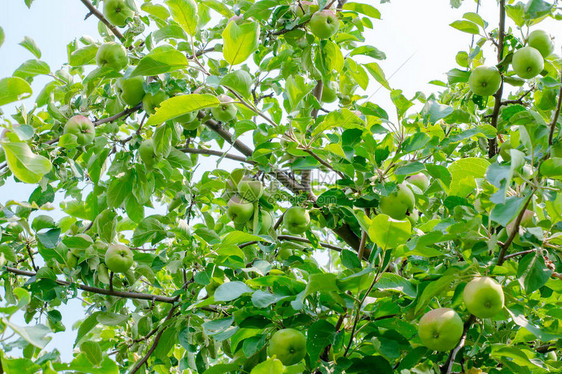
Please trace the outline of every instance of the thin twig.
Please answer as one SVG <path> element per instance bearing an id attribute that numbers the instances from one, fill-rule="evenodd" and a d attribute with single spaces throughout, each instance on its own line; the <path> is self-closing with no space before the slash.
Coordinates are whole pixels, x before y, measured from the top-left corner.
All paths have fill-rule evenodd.
<path id="1" fill-rule="evenodd" d="M 186 147 L 188 148 L 182 148 L 179 150 L 185 153 L 209 155 L 216 156 L 242 162 L 251 164 L 255 164 L 255 162 L 247 159 L 246 157 L 230 154 L 225 152 L 207 149 L 197 148 L 192 148 Z"/>
<path id="2" fill-rule="evenodd" d="M 524 205 L 521 211 L 515 220 L 513 228 L 509 235 L 508 239 L 506 241 L 501 247 L 500 253 L 498 257 L 497 264 L 499 266 L 501 266 L 505 260 L 505 257 L 507 250 L 513 241 L 515 237 L 518 232 L 520 224 L 527 207 L 532 199 L 535 190 L 533 190 Z"/>
<path id="3" fill-rule="evenodd" d="M 554 134 L 557 122 L 559 117 L 562 104 L 562 84 L 559 90 L 559 92 L 557 106 L 553 119 L 550 125 L 549 141 L 549 145 L 552 146 L 553 142 Z M 561 73 L 561 85 L 562 83 L 562 71 Z"/>
<path id="4" fill-rule="evenodd" d="M 505 260 L 516 257 L 525 255 L 531 253 L 535 252 L 537 250 L 535 249 L 529 249 L 531 250 L 527 250 L 519 252 L 504 256 L 504 260 Z"/>
<path id="5" fill-rule="evenodd" d="M 504 41 L 505 33 L 505 19 L 506 15 L 505 8 L 505 0 L 500 0 L 500 9 L 499 24 L 497 52 L 497 60 L 499 64 L 503 58 Z M 494 95 L 495 101 L 494 105 L 494 109 L 491 118 L 491 125 L 495 128 L 497 128 L 498 119 L 502 100 L 503 88 L 503 76 L 502 74 L 500 86 L 498 90 Z M 488 147 L 489 145 L 488 154 L 489 158 L 494 157 L 497 153 L 497 141 L 496 137 L 488 140 Z"/>
<path id="6" fill-rule="evenodd" d="M 475 322 L 476 318 L 475 316 L 471 314 L 466 322 L 465 322 L 462 336 L 458 344 L 450 353 L 446 362 L 441 368 L 441 374 L 450 374 L 452 370 L 456 355 L 464 346 L 466 341 L 467 335 L 471 325 Z"/>
<path id="7" fill-rule="evenodd" d="M 96 16 L 101 22 L 105 24 L 114 35 L 115 35 L 122 43 L 125 39 L 122 33 L 104 17 L 104 15 L 95 8 L 90 1 L 86 0 L 80 0 L 88 9 L 91 12 L 86 16 L 88 17 L 92 14 Z"/>

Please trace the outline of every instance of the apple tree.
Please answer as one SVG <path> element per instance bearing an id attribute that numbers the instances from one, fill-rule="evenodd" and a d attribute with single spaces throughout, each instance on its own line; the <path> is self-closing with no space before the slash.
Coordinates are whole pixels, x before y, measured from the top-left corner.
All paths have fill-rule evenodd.
<path id="1" fill-rule="evenodd" d="M 562 19 L 557 2 L 498 0 L 499 24 L 491 25 L 476 12 L 465 13 L 451 24 L 452 32 L 473 34 L 472 46 L 458 52 L 445 81 L 432 81 L 436 90 L 409 98 L 389 83 L 377 61 L 386 57 L 365 35 L 382 15 L 370 1 L 208 0 L 82 0 L 84 13 L 99 20 L 99 36 L 69 42 L 67 63 L 57 69 L 40 60 L 39 46 L 29 40 L 22 45 L 36 55 L 0 81 L 0 183 L 4 184 L 0 200 L 1 332 L 0 373 L 167 373 L 559 373 L 562 330 L 562 218 L 561 60 L 543 21 Z M 75 329 L 75 340 L 66 347 L 46 348 L 54 333 Z M 61 307 L 79 299 L 81 321 L 69 326 Z M 26 202 L 10 199 L 10 189 L 24 183 L 36 186 Z M 369 101 L 368 91 L 381 86 L 390 98 L 388 106 Z M 34 92 L 31 85 L 38 76 L 48 76 L 48 83 Z M 60 349 L 72 350 L 72 360 L 62 359 Z M 10 30 L 0 29 L 0 45 Z M 451 6 L 459 7 L 463 0 L 451 0 Z"/>

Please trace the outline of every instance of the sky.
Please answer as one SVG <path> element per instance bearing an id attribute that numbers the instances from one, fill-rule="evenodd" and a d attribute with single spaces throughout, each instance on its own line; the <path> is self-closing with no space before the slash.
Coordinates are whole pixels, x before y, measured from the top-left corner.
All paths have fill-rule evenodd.
<path id="1" fill-rule="evenodd" d="M 411 98 L 418 90 L 427 94 L 440 90 L 427 82 L 436 79 L 446 81 L 446 71 L 456 67 L 455 56 L 459 50 L 469 50 L 471 36 L 451 28 L 449 24 L 458 19 L 466 12 L 475 12 L 477 3 L 473 0 L 465 0 L 460 10 L 451 8 L 448 0 L 393 0 L 389 3 L 381 4 L 377 1 L 361 1 L 372 4 L 382 12 L 382 20 L 374 22 L 374 29 L 367 32 L 366 36 L 368 43 L 385 52 L 388 59 L 379 62 L 385 72 L 391 87 L 403 90 L 405 96 Z M 18 44 L 26 35 L 35 40 L 42 52 L 42 60 L 48 63 L 53 71 L 67 61 L 66 46 L 72 39 L 87 35 L 97 38 L 97 20 L 94 16 L 84 20 L 87 10 L 79 0 L 35 0 L 29 10 L 22 0 L 0 0 L 0 25 L 6 33 L 6 41 L 0 49 L 0 78 L 9 77 L 22 62 L 35 56 Z M 47 349 L 58 348 L 64 361 L 72 359 L 72 346 L 77 332 L 70 327 L 84 316 L 79 300 L 74 300 L 60 310 L 64 317 L 63 323 L 67 326 L 67 332 L 55 334 Z M 0 204 L 10 200 L 26 201 L 36 186 L 10 182 L 0 187 Z M 393 112 L 388 92 L 374 81 L 368 88 L 366 94 L 371 96 L 371 100 L 386 109 L 389 114 Z M 479 14 L 493 26 L 498 20 L 496 1 L 485 0 L 480 7 Z M 542 23 L 539 27 L 554 35 L 562 35 L 562 26 L 550 20 Z M 45 77 L 35 80 L 33 87 L 35 93 L 50 79 Z M 486 55 L 495 64 L 494 51 L 488 51 Z M 208 161 L 207 166 L 212 168 L 215 164 L 215 159 Z M 555 39 L 556 51 L 560 49 L 560 40 Z M 225 162 L 222 166 L 238 164 Z M 3 110 L 9 114 L 8 105 Z M 22 319 L 13 322 L 23 324 Z"/>

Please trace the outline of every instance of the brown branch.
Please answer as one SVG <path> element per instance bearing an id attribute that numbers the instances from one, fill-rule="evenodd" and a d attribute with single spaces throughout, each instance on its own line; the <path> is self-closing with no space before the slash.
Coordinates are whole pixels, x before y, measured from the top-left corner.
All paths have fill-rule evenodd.
<path id="1" fill-rule="evenodd" d="M 341 178 L 345 178 L 345 175 L 340 171 L 335 170 L 330 164 L 321 158 L 312 151 L 313 150 L 308 149 L 304 149 L 305 152 L 309 154 L 314 158 L 321 164 L 330 170 L 331 170 L 340 176 Z"/>
<path id="2" fill-rule="evenodd" d="M 247 159 L 246 157 L 230 154 L 225 152 L 207 149 L 197 148 L 192 148 L 186 147 L 188 148 L 182 148 L 179 150 L 185 153 L 209 155 L 216 156 L 242 162 L 251 164 L 255 164 L 255 162 Z"/>
<path id="3" fill-rule="evenodd" d="M 114 35 L 115 35 L 122 43 L 125 39 L 122 33 L 104 17 L 104 15 L 95 8 L 90 1 L 86 0 L 80 0 L 88 9 L 90 12 L 87 16 L 86 18 L 90 16 L 92 14 L 96 16 L 101 22 L 105 24 Z"/>
<path id="4" fill-rule="evenodd" d="M 506 15 L 505 8 L 505 0 L 500 0 L 499 32 L 498 33 L 497 57 L 498 63 L 502 61 L 503 57 L 503 52 L 505 33 L 505 19 Z M 497 128 L 499 113 L 501 106 L 504 82 L 503 81 L 503 74 L 501 77 L 501 83 L 499 88 L 497 92 L 493 96 L 495 100 L 493 112 L 491 118 L 491 125 L 495 128 Z M 496 137 L 488 140 L 488 157 L 490 158 L 494 157 L 497 153 L 497 141 Z"/>
<path id="5" fill-rule="evenodd" d="M 74 284 L 68 281 L 56 280 L 56 283 L 60 285 L 67 286 L 74 285 L 78 288 L 84 291 L 89 292 L 105 295 L 131 299 L 152 300 L 168 303 L 174 303 L 176 299 L 175 297 L 171 297 L 159 295 L 147 294 L 145 293 L 109 290 L 80 284 Z M 14 274 L 19 275 L 30 277 L 36 276 L 36 272 L 32 272 L 10 267 L 6 267 L 6 270 Z"/>
<path id="6" fill-rule="evenodd" d="M 112 116 L 95 121 L 92 123 L 96 126 L 98 126 L 102 124 L 112 122 L 122 117 L 126 117 L 125 118 L 129 116 L 133 113 L 141 109 L 142 107 L 142 103 L 127 109 L 123 111 Z"/>
<path id="7" fill-rule="evenodd" d="M 308 191 L 311 193 L 311 170 L 303 170 L 302 172 L 301 183 L 306 189 Z M 314 96 L 320 104 L 323 91 L 323 82 L 321 79 L 317 81 L 315 88 L 314 86 L 313 93 Z M 316 120 L 318 116 L 318 109 L 314 108 L 311 113 L 312 119 Z M 307 152 L 313 156 L 317 160 L 318 160 L 325 166 L 324 162 L 318 158 L 314 154 Z M 310 129 L 307 132 L 308 135 L 310 133 Z"/>
<path id="8" fill-rule="evenodd" d="M 509 236 L 505 243 L 501 247 L 500 253 L 497 262 L 497 266 L 501 266 L 505 260 L 505 257 L 507 250 L 513 241 L 519 229 L 519 227 L 526 209 L 531 201 L 534 191 L 533 191 L 528 198 L 523 207 L 521 211 L 518 215 L 514 223 L 513 229 L 509 234 Z"/>
<path id="9" fill-rule="evenodd" d="M 511 100 L 507 100 L 501 101 L 500 105 L 503 106 L 505 106 L 513 104 L 523 104 L 523 99 L 527 96 L 533 91 L 534 91 L 534 88 L 530 88 L 532 89 L 527 90 L 524 94 L 517 99 Z"/>
<path id="10" fill-rule="evenodd" d="M 155 338 L 150 348 L 147 352 L 135 365 L 131 370 L 130 374 L 136 373 L 147 361 L 156 348 L 164 332 L 168 326 L 165 326 L 165 323 L 171 319 L 175 310 L 180 304 L 175 304 L 177 305 L 173 305 L 168 314 L 162 325 L 162 329 L 158 333 Z"/>
<path id="11" fill-rule="evenodd" d="M 555 128 L 559 117 L 562 104 L 562 84 L 559 90 L 559 92 L 557 106 L 553 119 L 550 125 L 549 141 L 549 145 L 552 146 L 553 142 Z M 561 73 L 561 84 L 562 82 L 562 71 Z"/>
<path id="12" fill-rule="evenodd" d="M 307 20 L 302 22 L 290 29 L 285 28 L 270 34 L 273 36 L 277 36 L 282 35 L 284 34 L 305 26 L 311 20 L 309 19 Z"/>
<path id="13" fill-rule="evenodd" d="M 467 320 L 464 325 L 463 333 L 458 344 L 450 353 L 446 362 L 441 368 L 441 374 L 450 374 L 452 370 L 455 359 L 455 357 L 460 350 L 464 347 L 469 329 L 474 322 L 475 322 L 476 318 L 472 313 Z"/>
<path id="14" fill-rule="evenodd" d="M 363 259 L 365 252 L 366 246 L 367 232 L 363 230 L 362 232 L 359 250 L 358 251 L 358 257 L 360 260 Z"/>
<path id="15" fill-rule="evenodd" d="M 531 253 L 535 252 L 537 250 L 535 249 L 529 249 L 531 250 L 527 250 L 519 252 L 504 256 L 504 260 L 505 260 L 516 257 L 525 255 Z"/>
<path id="16" fill-rule="evenodd" d="M 549 343 L 551 344 L 547 344 L 539 346 L 535 348 L 535 351 L 539 353 L 546 353 L 550 351 L 555 349 L 556 344 L 554 343 Z"/>
<path id="17" fill-rule="evenodd" d="M 215 51 L 215 47 L 211 47 L 213 48 L 209 48 L 198 51 L 193 55 L 187 56 L 187 58 L 191 60 L 197 57 L 199 57 L 209 52 L 213 52 Z"/>
<path id="18" fill-rule="evenodd" d="M 38 270 L 38 267 L 36 266 L 31 248 L 29 244 L 26 244 L 26 246 L 28 253 L 29 256 L 32 264 L 32 266 L 35 272 L 39 271 Z"/>
<path id="19" fill-rule="evenodd" d="M 309 244 L 313 243 L 309 240 L 305 238 L 296 236 L 286 235 L 280 235 L 279 234 L 278 239 L 282 241 L 293 241 L 305 243 Z M 321 242 L 319 242 L 319 245 L 325 248 L 335 250 L 339 252 L 343 251 L 343 248 L 333 245 L 329 243 Z M 248 242 L 240 244 L 239 247 L 241 248 L 258 243 L 258 241 L 250 241 L 252 242 Z"/>

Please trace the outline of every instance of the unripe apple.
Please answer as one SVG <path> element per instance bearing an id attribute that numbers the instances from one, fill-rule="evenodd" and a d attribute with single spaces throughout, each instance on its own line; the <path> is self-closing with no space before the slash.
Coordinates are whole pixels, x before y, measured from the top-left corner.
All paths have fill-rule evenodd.
<path id="1" fill-rule="evenodd" d="M 534 30 L 529 34 L 528 41 L 528 45 L 538 50 L 544 58 L 548 57 L 554 50 L 554 45 L 551 38 L 545 31 L 541 30 Z"/>
<path id="2" fill-rule="evenodd" d="M 127 18 L 132 17 L 134 13 L 132 9 L 127 6 L 125 0 L 104 0 L 103 14 L 108 21 L 112 24 L 116 26 L 121 27 L 125 26 Z"/>
<path id="3" fill-rule="evenodd" d="M 287 246 L 282 246 L 282 247 L 278 249 L 277 256 L 280 260 L 287 260 L 291 255 L 292 257 L 293 253 L 292 249 Z"/>
<path id="4" fill-rule="evenodd" d="M 125 67 L 128 63 L 128 58 L 126 49 L 120 44 L 113 42 L 108 42 L 99 47 L 96 56 L 96 62 L 99 67 L 108 67 L 116 71 L 119 71 Z"/>
<path id="5" fill-rule="evenodd" d="M 419 213 L 415 210 L 414 210 L 407 215 L 407 219 L 410 221 L 411 225 L 411 226 L 415 226 L 418 221 L 419 217 Z"/>
<path id="6" fill-rule="evenodd" d="M 143 110 L 149 115 L 154 114 L 156 110 L 164 100 L 168 99 L 168 95 L 163 91 L 159 91 L 155 94 L 149 93 L 145 94 L 142 101 L 143 105 Z"/>
<path id="7" fill-rule="evenodd" d="M 147 140 L 143 141 L 138 150 L 139 155 L 146 167 L 149 171 L 153 169 L 155 164 L 156 164 L 160 161 L 160 157 L 155 153 L 152 138 Z"/>
<path id="8" fill-rule="evenodd" d="M 67 122 L 64 127 L 64 134 L 68 134 L 75 135 L 77 139 L 77 143 L 81 145 L 86 145 L 90 144 L 94 140 L 95 134 L 95 129 L 93 123 L 86 117 L 81 115 L 77 115 L 70 118 Z"/>
<path id="9" fill-rule="evenodd" d="M 217 107 L 211 108 L 211 112 L 214 118 L 218 121 L 227 122 L 235 118 L 237 113 L 237 107 L 231 102 L 235 101 L 227 95 L 222 95 L 218 96 L 220 103 Z"/>
<path id="10" fill-rule="evenodd" d="M 504 308 L 504 294 L 501 285 L 491 278 L 487 277 L 480 277 L 474 279 L 467 284 L 463 292 L 463 300 L 469 312 L 479 318 L 489 318 L 499 313 Z"/>
<path id="11" fill-rule="evenodd" d="M 457 345 L 463 333 L 463 323 L 461 319 L 453 309 L 447 308 L 440 308 L 429 311 L 419 320 L 418 332 L 422 342 L 428 349 L 439 351 L 450 351 Z"/>
<path id="12" fill-rule="evenodd" d="M 120 100 L 125 104 L 129 106 L 133 107 L 140 103 L 143 99 L 145 92 L 143 87 L 144 79 L 142 76 L 137 76 L 130 78 L 122 78 L 117 81 L 116 88 L 117 94 Z"/>
<path id="13" fill-rule="evenodd" d="M 309 23 L 310 29 L 313 34 L 320 39 L 327 39 L 334 35 L 337 31 L 339 27 L 339 23 L 338 19 L 336 15 L 333 11 L 329 10 L 322 10 L 324 11 L 317 12 L 312 16 Z"/>
<path id="14" fill-rule="evenodd" d="M 264 210 L 260 209 L 261 223 L 261 229 L 255 234 L 262 235 L 266 234 L 270 231 L 269 230 L 273 225 L 273 219 L 270 213 Z M 247 225 L 248 230 L 253 230 L 253 220 L 248 220 Z"/>
<path id="15" fill-rule="evenodd" d="M 381 213 L 385 214 L 396 220 L 403 220 L 406 216 L 408 212 L 412 212 L 415 204 L 415 197 L 411 189 L 402 183 L 397 186 L 398 190 L 387 196 L 381 196 L 380 201 L 380 209 Z"/>
<path id="16" fill-rule="evenodd" d="M 533 220 L 533 218 L 535 214 L 532 210 L 526 209 L 523 215 L 521 220 L 520 227 L 530 227 L 534 225 Z M 509 233 L 513 230 L 515 223 L 515 219 L 509 223 L 506 227 L 507 232 Z"/>
<path id="17" fill-rule="evenodd" d="M 238 196 L 233 196 L 229 201 L 227 205 L 227 213 L 231 220 L 236 224 L 244 224 L 249 221 L 253 214 L 254 210 L 254 205 Z"/>
<path id="18" fill-rule="evenodd" d="M 285 213 L 283 217 L 283 224 L 291 234 L 301 234 L 309 229 L 310 221 L 310 216 L 307 210 L 301 207 L 290 207 Z"/>
<path id="19" fill-rule="evenodd" d="M 520 77 L 524 79 L 529 79 L 534 77 L 540 73 L 544 68 L 544 60 L 542 56 L 538 50 L 532 47 L 523 47 L 514 53 L 512 60 L 512 66 L 516 74 Z"/>
<path id="20" fill-rule="evenodd" d="M 108 269 L 113 272 L 120 273 L 125 273 L 130 269 L 134 262 L 133 257 L 132 251 L 126 246 L 119 244 L 111 244 L 108 248 L 105 254 L 105 263 Z"/>
<path id="21" fill-rule="evenodd" d="M 425 191 L 429 186 L 429 181 L 428 177 L 424 174 L 423 173 L 420 173 L 413 175 L 408 178 L 408 182 L 418 187 L 420 190 Z"/>
<path id="22" fill-rule="evenodd" d="M 174 119 L 175 122 L 182 124 L 182 127 L 184 124 L 188 124 L 194 121 L 197 117 L 198 111 L 193 111 L 188 113 Z"/>
<path id="23" fill-rule="evenodd" d="M 300 331 L 290 328 L 286 328 L 278 331 L 274 334 L 269 342 L 269 354 L 271 357 L 276 356 L 285 366 L 289 366 L 299 363 L 306 355 L 306 338 Z"/>
<path id="24" fill-rule="evenodd" d="M 482 96 L 490 96 L 496 93 L 499 88 L 501 84 L 501 75 L 496 67 L 479 66 L 473 69 L 469 78 L 469 86 L 472 91 L 477 95 Z"/>
<path id="25" fill-rule="evenodd" d="M 262 196 L 263 192 L 263 185 L 261 181 L 245 177 L 238 184 L 237 190 L 241 197 L 246 200 L 250 202 L 254 202 L 258 200 Z"/>

